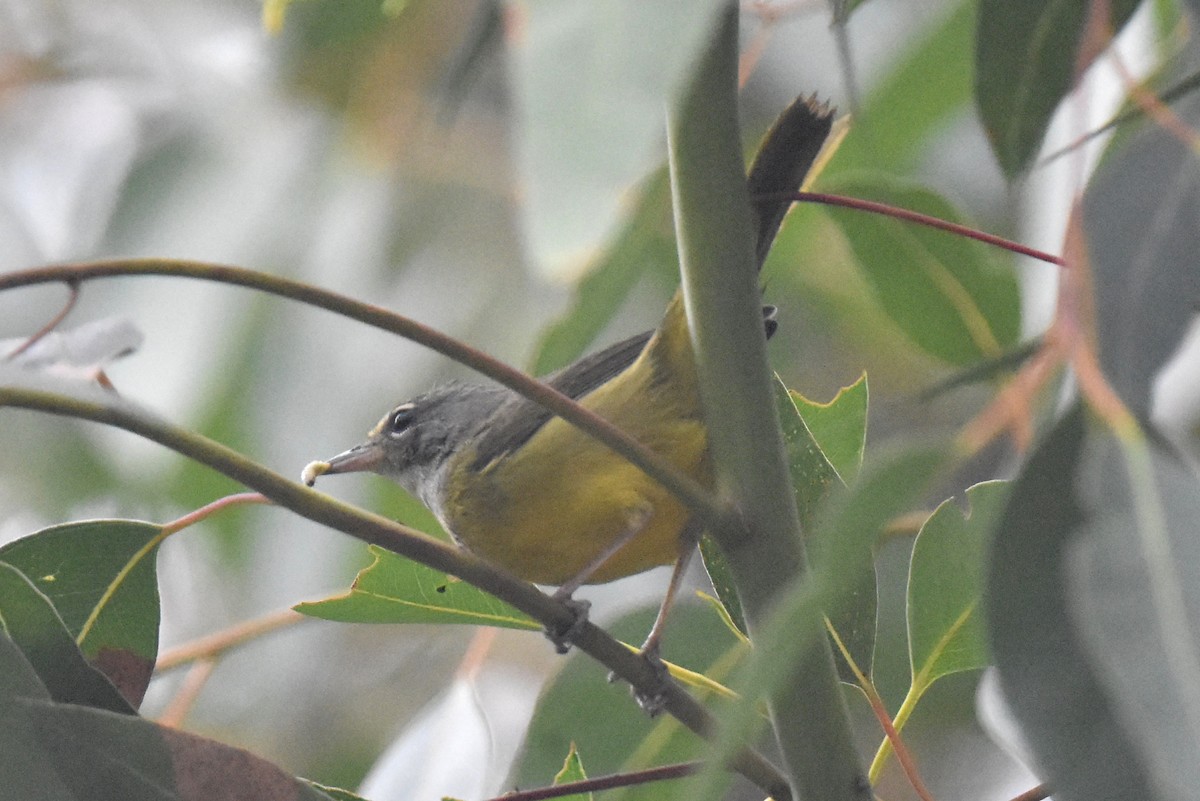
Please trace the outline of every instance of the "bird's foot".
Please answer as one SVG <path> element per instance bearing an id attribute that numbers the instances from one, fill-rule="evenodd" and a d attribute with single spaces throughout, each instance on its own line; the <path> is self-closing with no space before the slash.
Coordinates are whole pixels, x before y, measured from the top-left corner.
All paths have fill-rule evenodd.
<path id="1" fill-rule="evenodd" d="M 574 639 L 587 621 L 591 602 L 584 600 L 578 600 L 568 596 L 560 597 L 556 594 L 554 598 L 563 604 L 573 614 L 573 620 L 569 624 L 558 627 L 547 627 L 544 634 L 554 644 L 557 654 L 567 654 Z"/>
<path id="2" fill-rule="evenodd" d="M 657 644 L 640 650 L 640 655 L 652 669 L 654 676 L 651 686 L 647 689 L 641 689 L 637 687 L 631 687 L 630 692 L 640 708 L 653 718 L 663 711 L 670 679 L 669 669 L 659 655 Z M 609 673 L 608 678 L 609 683 L 616 682 L 619 678 L 615 673 Z"/>

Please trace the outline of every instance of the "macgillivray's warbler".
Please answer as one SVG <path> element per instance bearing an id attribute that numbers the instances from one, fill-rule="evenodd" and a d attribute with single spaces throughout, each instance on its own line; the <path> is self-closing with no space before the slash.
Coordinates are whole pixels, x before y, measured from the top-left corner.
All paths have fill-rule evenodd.
<path id="1" fill-rule="evenodd" d="M 503 386 L 455 382 L 439 386 L 393 408 L 359 445 L 324 462 L 310 463 L 303 475 L 310 486 L 320 474 L 371 471 L 391 479 L 423 501 L 459 545 L 531 582 L 559 586 L 554 598 L 567 602 L 582 584 L 603 583 L 674 562 L 675 568 L 657 618 L 642 652 L 656 657 L 665 618 L 701 532 L 683 505 L 663 487 L 605 445 L 535 403 Z M 713 484 L 691 340 L 681 294 L 677 291 L 657 329 L 630 338 L 581 359 L 544 379 L 548 384 L 619 427 L 705 487 Z M 757 256 L 760 269 L 795 192 L 801 187 L 831 129 L 832 109 L 803 97 L 788 107 L 765 138 L 747 180 L 758 223 Z M 773 307 L 763 308 L 767 336 L 774 331 Z M 554 641 L 565 652 L 564 637 Z M 587 605 L 575 602 L 581 615 Z"/>

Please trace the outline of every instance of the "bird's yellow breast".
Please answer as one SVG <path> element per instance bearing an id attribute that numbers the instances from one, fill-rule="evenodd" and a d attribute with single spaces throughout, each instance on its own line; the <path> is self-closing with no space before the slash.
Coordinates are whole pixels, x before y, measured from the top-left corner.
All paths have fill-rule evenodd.
<path id="1" fill-rule="evenodd" d="M 555 416 L 518 449 L 477 470 L 471 468 L 475 453 L 470 447 L 454 457 L 445 491 L 445 522 L 463 546 L 527 580 L 548 585 L 567 582 L 644 513 L 650 513 L 641 532 L 591 576 L 588 583 L 602 583 L 675 561 L 681 551 L 680 534 L 689 516 L 685 508 L 659 484 L 604 445 Z M 702 485 L 711 486 L 706 437 L 695 380 L 694 366 L 681 301 L 677 296 L 655 336 L 630 367 L 579 401 L 663 456 Z"/>

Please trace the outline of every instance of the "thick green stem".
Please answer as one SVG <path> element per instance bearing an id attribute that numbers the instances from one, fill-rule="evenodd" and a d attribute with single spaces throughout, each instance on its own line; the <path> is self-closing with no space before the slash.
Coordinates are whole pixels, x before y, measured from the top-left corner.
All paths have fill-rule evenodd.
<path id="1" fill-rule="evenodd" d="M 737 120 L 737 12 L 731 3 L 678 108 L 671 113 L 668 128 L 672 188 L 685 294 L 719 490 L 740 513 L 742 525 L 713 530 L 731 566 L 753 640 L 768 619 L 778 597 L 804 575 L 805 561 L 797 513 L 772 397 L 755 264 L 755 241 Z M 827 639 L 821 631 L 784 681 L 767 696 L 773 726 L 797 798 L 860 801 L 871 797 L 852 739 L 848 718 Z"/>

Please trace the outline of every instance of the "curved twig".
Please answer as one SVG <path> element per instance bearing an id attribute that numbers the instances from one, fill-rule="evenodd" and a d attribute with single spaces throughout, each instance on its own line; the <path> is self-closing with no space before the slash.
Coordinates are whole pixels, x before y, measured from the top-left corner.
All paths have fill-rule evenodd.
<path id="1" fill-rule="evenodd" d="M 412 340 L 473 369 L 537 403 L 604 443 L 670 491 L 711 529 L 729 525 L 730 517 L 700 485 L 680 471 L 664 457 L 639 443 L 623 431 L 542 382 L 458 340 L 395 312 L 299 281 L 239 267 L 184 260 L 154 259 L 119 259 L 48 266 L 0 274 L 0 291 L 45 283 L 64 282 L 73 285 L 100 278 L 121 276 L 152 275 L 195 279 L 246 287 L 321 308 Z"/>

